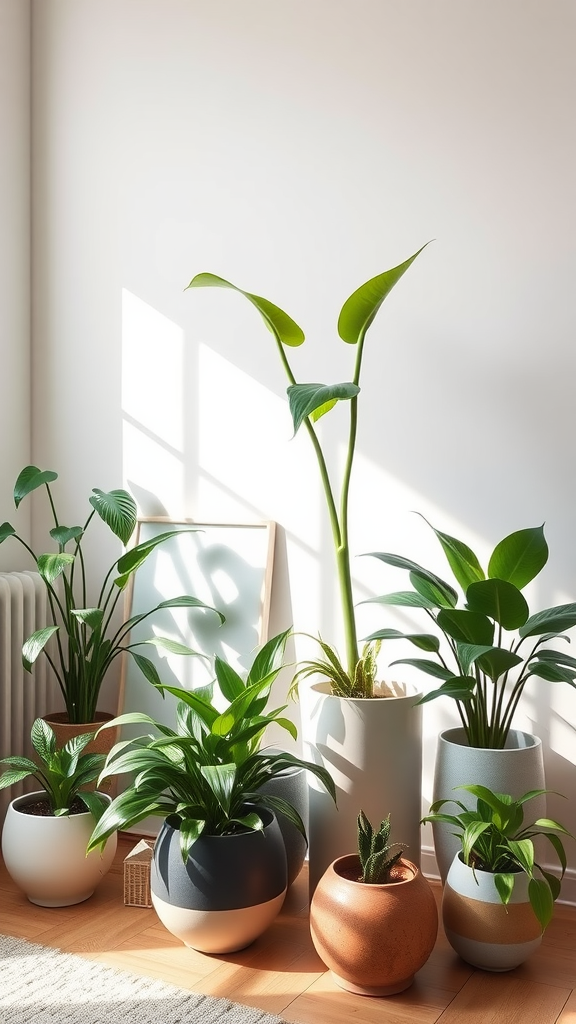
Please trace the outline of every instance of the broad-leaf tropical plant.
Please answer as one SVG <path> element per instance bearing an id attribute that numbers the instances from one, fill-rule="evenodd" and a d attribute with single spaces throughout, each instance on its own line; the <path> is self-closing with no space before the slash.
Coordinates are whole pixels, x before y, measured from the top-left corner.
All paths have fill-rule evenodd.
<path id="1" fill-rule="evenodd" d="M 361 869 L 360 881 L 367 884 L 385 884 L 393 881 L 392 870 L 395 865 L 401 858 L 404 851 L 401 849 L 395 853 L 390 852 L 400 844 L 389 842 L 391 827 L 389 815 L 381 822 L 378 831 L 374 828 L 365 813 L 361 810 L 358 816 L 357 823 L 358 851 Z"/>
<path id="2" fill-rule="evenodd" d="M 132 779 L 126 789 L 117 796 L 100 820 L 90 840 L 89 849 L 102 845 L 114 831 L 134 826 L 150 815 L 165 817 L 179 830 L 182 856 L 185 862 L 191 848 L 200 835 L 221 835 L 240 830 L 262 830 L 263 822 L 258 809 L 263 807 L 283 814 L 305 835 L 303 822 L 295 808 L 282 798 L 261 791 L 262 786 L 287 768 L 304 767 L 317 776 L 335 800 L 335 784 L 324 768 L 285 752 L 271 752 L 261 748 L 264 731 L 272 723 L 283 727 L 295 738 L 295 725 L 282 715 L 287 705 L 268 711 L 267 707 L 272 685 L 281 669 L 288 630 L 268 642 L 256 656 L 245 680 L 223 659 L 215 658 L 215 682 L 194 691 L 160 684 L 159 689 L 177 698 L 177 725 L 175 730 L 141 713 L 128 713 L 120 716 L 108 725 L 145 725 L 149 731 L 144 735 L 118 743 L 109 754 L 101 778 L 129 773 Z"/>
<path id="3" fill-rule="evenodd" d="M 540 818 L 527 827 L 523 825 L 524 818 L 523 805 L 549 790 L 532 790 L 515 801 L 509 794 L 494 793 L 489 788 L 479 785 L 463 785 L 455 788 L 465 790 L 477 798 L 477 808 L 470 810 L 459 800 L 447 798 L 436 801 L 421 822 L 443 822 L 453 827 L 455 835 L 462 843 L 461 860 L 472 869 L 494 874 L 494 883 L 502 903 L 507 906 L 512 895 L 517 877 L 522 872 L 529 878 L 528 893 L 531 906 L 543 930 L 547 927 L 552 917 L 554 902 L 560 893 L 561 881 L 536 863 L 533 839 L 544 835 L 554 849 L 561 867 L 561 879 L 565 873 L 567 862 L 564 846 L 558 833 L 575 838 L 560 823 L 548 818 Z M 450 814 L 441 809 L 447 804 L 456 804 L 460 813 Z"/>
<path id="4" fill-rule="evenodd" d="M 365 337 L 385 299 L 422 250 L 422 248 L 403 263 L 367 281 L 352 293 L 343 305 L 338 320 L 338 332 L 341 339 L 355 348 L 355 362 L 352 380 L 333 384 L 297 382 L 288 355 L 290 349 L 300 346 L 305 340 L 304 333 L 291 317 L 269 300 L 240 288 L 212 273 L 200 273 L 193 278 L 187 288 L 212 287 L 232 289 L 245 297 L 259 312 L 272 335 L 289 383 L 287 392 L 295 433 L 303 426 L 307 432 L 317 460 L 330 523 L 335 555 L 346 657 L 340 658 L 334 647 L 320 640 L 321 654 L 318 659 L 303 663 L 297 678 L 319 672 L 328 679 L 335 695 L 346 697 L 373 697 L 375 658 L 374 646 L 369 644 L 360 649 L 358 644 L 352 585 L 349 538 L 349 493 L 355 450 L 358 419 L 358 401 Z M 331 478 L 315 423 L 341 401 L 347 403 L 349 415 L 348 445 L 339 490 L 335 486 Z"/>
<path id="5" fill-rule="evenodd" d="M 0 789 L 4 789 L 29 777 L 35 777 L 44 792 L 53 816 L 67 816 L 74 810 L 73 805 L 79 802 L 98 820 L 110 799 L 101 793 L 82 789 L 97 779 L 105 761 L 105 755 L 100 753 L 82 753 L 96 733 L 87 733 L 71 738 L 62 748 L 57 748 L 55 735 L 51 727 L 42 718 L 34 720 L 31 730 L 31 741 L 37 758 L 36 762 L 23 756 L 9 756 L 0 760 L 0 764 L 7 766 L 0 779 Z"/>
<path id="6" fill-rule="evenodd" d="M 54 524 L 49 535 L 58 550 L 37 555 L 9 522 L 0 525 L 0 544 L 10 536 L 19 541 L 30 554 L 46 587 L 52 624 L 36 631 L 25 641 L 22 652 L 23 667 L 29 672 L 40 653 L 46 657 L 58 682 L 70 723 L 90 723 L 94 721 L 102 682 L 112 662 L 123 652 L 132 654 L 147 678 L 156 681 L 157 675 L 152 661 L 134 652 L 128 636 L 133 626 L 162 608 L 185 608 L 211 610 L 224 621 L 223 615 L 195 597 L 185 595 L 161 602 L 147 612 L 134 616 L 116 626 L 115 611 L 119 600 L 132 576 L 157 546 L 172 537 L 175 533 L 164 533 L 129 549 L 114 562 L 101 583 L 95 606 L 88 607 L 88 584 L 83 546 L 87 530 L 96 514 L 126 547 L 137 525 L 137 508 L 133 497 L 124 489 L 105 492 L 95 487 L 89 501 L 92 508 L 83 526 L 65 526 L 60 522 L 50 485 L 57 479 L 58 473 L 27 466 L 19 475 L 14 488 L 14 500 L 16 509 L 27 495 L 41 487 L 45 488 Z M 190 649 L 167 638 L 155 637 L 141 642 L 156 645 L 173 653 L 194 654 Z"/>
<path id="7" fill-rule="evenodd" d="M 407 570 L 413 589 L 387 594 L 370 600 L 388 606 L 422 609 L 446 641 L 442 648 L 439 635 L 427 633 L 405 633 L 391 629 L 379 629 L 368 640 L 405 639 L 434 658 L 402 658 L 391 664 L 408 664 L 441 681 L 441 685 L 421 698 L 421 704 L 445 695 L 455 701 L 470 747 L 504 748 L 522 692 L 531 676 L 576 686 L 576 658 L 549 646 L 553 639 L 570 642 L 564 631 L 576 625 L 576 603 L 559 605 L 532 614 L 522 590 L 538 575 L 548 560 L 548 549 L 543 526 L 513 532 L 496 545 L 485 571 L 469 546 L 452 536 L 432 528 L 440 543 L 460 592 L 451 584 L 409 559 L 391 553 L 375 552 L 371 555 L 392 566 Z"/>

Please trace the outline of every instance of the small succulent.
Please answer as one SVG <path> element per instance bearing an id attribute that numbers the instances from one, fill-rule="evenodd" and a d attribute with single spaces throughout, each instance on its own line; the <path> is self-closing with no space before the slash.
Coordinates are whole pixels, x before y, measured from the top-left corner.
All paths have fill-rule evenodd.
<path id="1" fill-rule="evenodd" d="M 401 848 L 397 853 L 390 856 L 392 848 L 400 845 L 396 843 L 389 844 L 389 840 L 391 827 L 389 814 L 382 822 L 377 833 L 362 809 L 357 818 L 358 842 L 358 850 L 362 873 L 360 881 L 369 884 L 384 884 L 392 882 L 391 871 L 404 852 Z"/>
<path id="2" fill-rule="evenodd" d="M 86 746 L 94 737 L 95 733 L 88 733 L 72 738 L 62 748 L 57 749 L 54 731 L 42 718 L 36 718 L 31 729 L 31 740 L 39 763 L 22 756 L 10 756 L 0 760 L 0 764 L 7 766 L 0 780 L 0 789 L 6 788 L 29 777 L 34 777 L 46 793 L 46 798 L 54 816 L 65 816 L 71 813 L 72 806 L 78 799 L 97 821 L 107 805 L 107 798 L 98 792 L 85 791 L 81 788 L 96 780 L 105 762 L 105 755 L 100 753 L 83 753 Z"/>

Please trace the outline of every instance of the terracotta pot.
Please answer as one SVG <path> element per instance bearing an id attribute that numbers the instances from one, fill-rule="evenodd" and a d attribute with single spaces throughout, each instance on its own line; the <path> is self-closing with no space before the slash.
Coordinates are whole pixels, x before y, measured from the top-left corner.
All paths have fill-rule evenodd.
<path id="1" fill-rule="evenodd" d="M 96 849 L 86 856 L 86 848 L 94 827 L 94 819 L 90 812 L 61 816 L 42 816 L 25 813 L 21 808 L 45 796 L 45 792 L 35 792 L 17 798 L 10 803 L 2 832 L 2 852 L 7 870 L 15 882 L 25 893 L 30 902 L 45 907 L 58 907 L 76 904 L 89 898 L 112 864 L 117 844 L 116 832 L 109 838 L 102 853 Z"/>
<path id="2" fill-rule="evenodd" d="M 403 695 L 383 698 L 343 698 L 331 695 L 327 682 L 299 687 L 304 757 L 328 769 L 336 785 L 337 807 L 318 779 L 309 775 L 309 862 L 310 894 L 330 864 L 345 851 L 356 848 L 358 811 L 362 808 L 371 821 L 381 821 L 390 813 L 392 828 L 391 842 L 400 842 L 413 864 L 420 864 L 420 840 L 422 753 L 422 707 L 416 705 L 422 694 L 413 687 L 406 687 Z"/>
<path id="3" fill-rule="evenodd" d="M 494 874 L 468 867 L 457 853 L 450 868 L 443 893 L 442 914 L 446 937 L 457 953 L 472 966 L 494 972 L 508 971 L 523 963 L 538 947 L 542 941 L 541 927 L 530 905 L 528 894 L 528 877 L 521 871 L 516 877 L 511 899 L 507 907 L 502 904 L 494 883 Z"/>
<path id="4" fill-rule="evenodd" d="M 438 742 L 433 789 L 433 801 L 455 798 L 471 809 L 476 807 L 476 797 L 462 789 L 454 791 L 454 787 L 470 784 L 484 785 L 495 792 L 506 793 L 517 799 L 530 790 L 545 788 L 545 781 L 541 739 L 531 734 L 517 730 L 510 730 L 505 749 L 469 747 L 463 728 L 452 728 L 441 733 Z M 459 839 L 454 836 L 452 826 L 439 821 L 433 824 L 435 854 L 441 878 L 444 882 L 453 860 L 461 848 Z M 546 816 L 546 798 L 543 794 L 525 806 L 525 825 Z M 448 805 L 445 812 L 452 813 L 456 810 Z"/>
<path id="5" fill-rule="evenodd" d="M 438 916 L 432 888 L 416 866 L 409 861 L 401 859 L 396 866 L 396 876 L 401 880 L 386 884 L 366 884 L 355 880 L 361 873 L 358 855 L 348 855 L 338 859 L 329 867 L 318 884 L 310 907 L 310 924 L 313 943 L 319 955 L 329 969 L 338 985 L 347 990 L 361 995 L 384 996 L 400 992 L 409 987 L 416 973 L 425 963 L 433 949 L 437 937 Z"/>
<path id="6" fill-rule="evenodd" d="M 105 722 L 109 722 L 116 716 L 108 713 L 97 712 L 94 721 L 89 723 L 70 723 L 67 712 L 59 712 L 48 714 L 43 716 L 55 733 L 57 746 L 61 747 L 70 739 L 88 732 L 93 732 L 100 728 Z M 104 730 L 104 731 L 87 745 L 83 753 L 101 753 L 107 755 L 119 738 L 119 727 Z M 102 792 L 114 793 L 117 782 L 116 778 L 107 778 L 99 788 Z M 87 791 L 96 789 L 97 781 L 86 786 Z"/>

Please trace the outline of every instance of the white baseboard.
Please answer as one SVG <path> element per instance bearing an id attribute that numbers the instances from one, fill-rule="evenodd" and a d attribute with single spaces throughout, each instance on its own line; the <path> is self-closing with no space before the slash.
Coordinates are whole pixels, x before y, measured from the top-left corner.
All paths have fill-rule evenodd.
<path id="1" fill-rule="evenodd" d="M 572 868 L 568 868 L 562 882 L 562 890 L 561 895 L 557 902 L 560 903 L 576 906 L 576 869 Z M 433 848 L 428 846 L 423 846 L 421 852 L 421 866 L 423 874 L 431 880 L 439 880 L 440 876 Z M 546 869 L 552 873 L 557 875 L 557 865 L 545 865 Z"/>

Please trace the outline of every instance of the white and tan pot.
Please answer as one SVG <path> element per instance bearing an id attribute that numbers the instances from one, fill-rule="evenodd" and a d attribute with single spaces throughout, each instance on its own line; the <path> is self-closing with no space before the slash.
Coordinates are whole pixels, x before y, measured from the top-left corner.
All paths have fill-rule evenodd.
<path id="1" fill-rule="evenodd" d="M 325 767 L 334 779 L 337 796 L 337 808 L 319 780 L 309 774 L 309 840 L 310 894 L 331 863 L 357 845 L 357 817 L 361 808 L 376 827 L 390 812 L 391 822 L 391 841 L 401 843 L 407 858 L 418 866 L 420 862 L 421 777 L 422 773 L 422 708 L 416 705 L 422 693 L 408 686 L 404 695 L 384 698 L 342 698 L 331 695 L 329 684 L 325 682 L 300 686 L 301 730 L 305 758 Z"/>
<path id="2" fill-rule="evenodd" d="M 510 794 L 515 799 L 534 789 L 545 789 L 545 780 L 541 739 L 531 734 L 518 730 L 510 730 L 505 749 L 469 747 L 463 728 L 452 728 L 441 733 L 438 740 L 433 788 L 433 802 L 442 799 L 457 799 L 470 809 L 476 808 L 476 796 L 454 787 L 472 784 L 485 786 L 494 792 Z M 460 842 L 452 833 L 451 825 L 441 822 L 434 822 L 433 827 L 435 854 L 441 879 L 445 881 L 454 857 L 460 849 Z M 546 798 L 543 794 L 524 806 L 525 823 L 528 824 L 546 815 Z M 457 809 L 447 805 L 446 813 L 455 813 Z"/>
<path id="3" fill-rule="evenodd" d="M 90 812 L 60 816 L 47 816 L 25 813 L 22 808 L 43 798 L 46 794 L 41 791 L 18 797 L 9 804 L 2 833 L 2 853 L 7 870 L 14 881 L 32 903 L 47 907 L 67 906 L 82 902 L 90 897 L 111 866 L 117 846 L 117 837 L 114 833 L 107 842 L 103 852 L 94 850 L 86 857 L 86 848 L 94 827 L 94 818 Z"/>
<path id="4" fill-rule="evenodd" d="M 528 894 L 528 878 L 523 871 L 517 874 L 510 902 L 506 907 L 502 904 L 494 883 L 494 874 L 468 867 L 457 853 L 449 870 L 443 895 L 442 916 L 446 937 L 456 952 L 470 965 L 493 972 L 504 972 L 519 966 L 539 947 L 542 939 L 541 927 L 530 905 Z"/>

